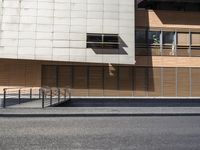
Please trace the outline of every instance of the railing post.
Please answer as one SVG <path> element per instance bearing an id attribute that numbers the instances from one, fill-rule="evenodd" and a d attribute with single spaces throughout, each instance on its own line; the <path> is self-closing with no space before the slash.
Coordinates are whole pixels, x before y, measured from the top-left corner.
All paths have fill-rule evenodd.
<path id="1" fill-rule="evenodd" d="M 32 87 L 30 90 L 30 100 L 32 100 Z"/>
<path id="2" fill-rule="evenodd" d="M 18 95 L 18 102 L 20 105 L 21 101 L 21 90 L 19 88 Z"/>
<path id="3" fill-rule="evenodd" d="M 42 90 L 42 108 L 44 108 L 44 103 L 45 95 L 44 90 Z"/>
<path id="4" fill-rule="evenodd" d="M 67 89 L 64 89 L 64 99 L 66 102 L 66 99 Z"/>
<path id="5" fill-rule="evenodd" d="M 60 89 L 58 89 L 58 102 L 60 102 Z"/>
<path id="6" fill-rule="evenodd" d="M 4 93 L 3 104 L 3 108 L 6 108 L 6 89 L 4 89 Z"/>
<path id="7" fill-rule="evenodd" d="M 71 92 L 70 88 L 68 88 L 69 100 L 71 97 Z"/>
<path id="8" fill-rule="evenodd" d="M 50 106 L 52 106 L 52 88 L 50 91 Z"/>
<path id="9" fill-rule="evenodd" d="M 41 89 L 39 89 L 39 99 L 41 99 Z"/>

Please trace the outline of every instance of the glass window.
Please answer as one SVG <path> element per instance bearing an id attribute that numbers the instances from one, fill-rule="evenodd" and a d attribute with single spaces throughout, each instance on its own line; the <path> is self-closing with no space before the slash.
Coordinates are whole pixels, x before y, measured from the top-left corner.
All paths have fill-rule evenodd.
<path id="1" fill-rule="evenodd" d="M 168 32 L 164 31 L 163 34 L 163 44 L 170 44 L 170 45 L 174 44 L 174 40 L 175 42 L 174 38 L 174 34 L 176 33 L 172 32 Z"/>
<path id="2" fill-rule="evenodd" d="M 118 35 L 104 35 L 104 40 L 103 38 L 104 42 L 118 42 Z"/>
<path id="3" fill-rule="evenodd" d="M 87 34 L 87 42 L 102 42 L 102 35 L 98 34 Z"/>
<path id="4" fill-rule="evenodd" d="M 148 44 L 151 45 L 159 45 L 160 43 L 160 31 L 149 31 L 148 34 Z"/>
<path id="5" fill-rule="evenodd" d="M 118 49 L 119 47 L 119 36 L 116 34 L 102 34 L 88 33 L 87 36 L 87 48 L 94 48 L 109 49 Z"/>
<path id="6" fill-rule="evenodd" d="M 146 31 L 144 30 L 136 30 L 135 36 L 136 46 L 138 44 L 142 44 L 146 45 Z"/>

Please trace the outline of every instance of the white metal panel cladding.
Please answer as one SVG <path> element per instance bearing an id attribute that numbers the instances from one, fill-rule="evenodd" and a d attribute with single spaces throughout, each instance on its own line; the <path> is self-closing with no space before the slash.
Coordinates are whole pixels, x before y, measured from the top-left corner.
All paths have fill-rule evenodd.
<path id="1" fill-rule="evenodd" d="M 0 58 L 26 59 L 41 60 L 67 61 L 78 62 L 104 63 L 125 64 L 135 64 L 134 19 L 134 0 L 33 0 L 5 0 L 0 2 L 0 29 L 1 27 L 0 36 Z M 114 34 L 118 34 L 121 41 L 120 49 L 113 52 L 111 52 L 104 50 L 97 50 L 86 48 L 86 40 L 87 33 Z"/>

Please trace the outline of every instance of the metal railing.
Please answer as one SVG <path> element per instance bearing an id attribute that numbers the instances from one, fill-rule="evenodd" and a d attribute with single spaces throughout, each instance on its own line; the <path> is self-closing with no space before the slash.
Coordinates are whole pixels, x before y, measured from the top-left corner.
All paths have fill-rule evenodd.
<path id="1" fill-rule="evenodd" d="M 57 105 L 57 104 L 62 103 L 70 99 L 71 95 L 70 88 L 58 88 L 50 87 L 52 88 L 48 87 L 44 87 L 40 89 L 41 96 L 42 102 L 42 108 L 46 108 L 45 107 Z"/>
<path id="2" fill-rule="evenodd" d="M 3 108 L 6 108 L 8 106 L 19 104 L 27 102 L 34 100 L 39 99 L 40 95 L 39 88 L 31 88 L 25 87 L 22 87 L 18 88 L 4 88 L 3 91 Z"/>
<path id="3" fill-rule="evenodd" d="M 61 103 L 70 99 L 71 96 L 69 88 L 57 88 L 51 87 L 33 88 L 21 87 L 19 88 L 4 88 L 3 91 L 3 100 L 2 107 L 5 108 L 9 106 L 13 106 L 19 104 L 35 101 L 38 105 L 41 109 L 41 107 L 43 108 L 56 105 L 57 104 Z"/>

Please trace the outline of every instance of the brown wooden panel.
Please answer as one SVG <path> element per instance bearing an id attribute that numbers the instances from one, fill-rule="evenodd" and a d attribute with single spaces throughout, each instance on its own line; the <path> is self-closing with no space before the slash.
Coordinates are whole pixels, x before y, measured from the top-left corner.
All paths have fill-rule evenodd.
<path id="1" fill-rule="evenodd" d="M 134 85 L 134 96 L 146 96 L 146 68 L 144 67 L 135 67 L 134 70 L 134 81 L 133 79 Z"/>
<path id="2" fill-rule="evenodd" d="M 189 47 L 177 47 L 177 56 L 185 56 L 183 57 L 189 56 L 189 49 L 188 51 Z"/>
<path id="3" fill-rule="evenodd" d="M 147 55 L 152 56 L 160 56 L 161 55 L 160 51 L 160 47 L 158 46 L 153 47 L 153 46 L 149 48 L 149 54 Z"/>
<path id="4" fill-rule="evenodd" d="M 85 66 L 73 66 L 73 84 L 72 95 L 75 96 L 88 96 L 88 91 L 87 87 L 88 89 L 87 82 L 87 67 Z"/>
<path id="5" fill-rule="evenodd" d="M 9 73 L 8 70 L 8 66 L 4 63 L 1 62 L 0 65 L 0 86 L 7 86 L 9 81 L 9 79 L 8 76 L 9 78 L 8 73 Z"/>
<path id="6" fill-rule="evenodd" d="M 176 68 L 163 68 L 163 96 L 168 97 L 175 97 L 176 95 Z"/>
<path id="7" fill-rule="evenodd" d="M 190 82 L 189 73 L 190 75 L 189 70 L 189 68 L 178 68 L 178 75 L 177 73 L 178 77 L 177 75 L 178 79 L 178 89 L 177 93 L 178 91 L 178 96 L 183 97 L 191 96 L 190 95 Z"/>
<path id="8" fill-rule="evenodd" d="M 107 66 L 109 67 L 104 67 L 104 96 L 116 96 L 120 95 L 118 93 L 118 82 L 117 84 L 118 78 L 117 80 L 118 76 L 118 67 L 116 66 Z"/>
<path id="9" fill-rule="evenodd" d="M 138 56 L 147 56 L 148 54 L 147 47 L 136 47 L 135 51 L 135 55 Z"/>
<path id="10" fill-rule="evenodd" d="M 189 41 L 188 43 L 189 39 L 188 41 L 189 37 L 189 33 L 177 33 L 177 44 L 180 46 L 185 46 L 189 45 Z"/>
<path id="11" fill-rule="evenodd" d="M 194 57 L 199 57 L 200 55 L 200 47 L 192 47 L 191 52 L 191 56 Z"/>
<path id="12" fill-rule="evenodd" d="M 175 56 L 175 49 L 172 48 L 172 45 L 168 46 L 164 47 L 166 46 L 163 47 L 162 55 L 165 56 Z"/>
<path id="13" fill-rule="evenodd" d="M 192 96 L 197 97 L 199 97 L 200 95 L 200 68 L 192 68 L 192 74 L 191 72 L 192 80 Z"/>
<path id="14" fill-rule="evenodd" d="M 29 87 L 40 87 L 41 85 L 41 65 L 36 63 L 28 63 L 26 66 L 26 79 L 25 77 L 26 82 L 26 86 Z"/>
<path id="15" fill-rule="evenodd" d="M 161 96 L 161 68 L 148 68 L 148 96 L 152 97 L 157 96 Z"/>
<path id="16" fill-rule="evenodd" d="M 98 67 L 89 67 L 89 96 L 103 96 L 103 67 L 99 66 L 100 67 L 96 66 Z"/>
<path id="17" fill-rule="evenodd" d="M 119 96 L 132 96 L 133 92 L 132 91 L 132 82 L 133 84 L 132 77 L 132 69 L 131 67 L 121 66 L 123 67 L 119 67 L 119 91 L 120 89 L 119 94 Z"/>
<path id="18" fill-rule="evenodd" d="M 57 66 L 42 66 L 42 86 L 57 87 L 57 74 L 56 72 Z"/>
<path id="19" fill-rule="evenodd" d="M 200 33 L 192 33 L 192 46 L 200 46 Z"/>
<path id="20" fill-rule="evenodd" d="M 71 70 L 71 66 L 59 66 L 58 71 L 58 86 L 61 87 L 68 87 L 66 88 L 71 87 L 72 78 L 71 74 L 72 76 Z"/>

